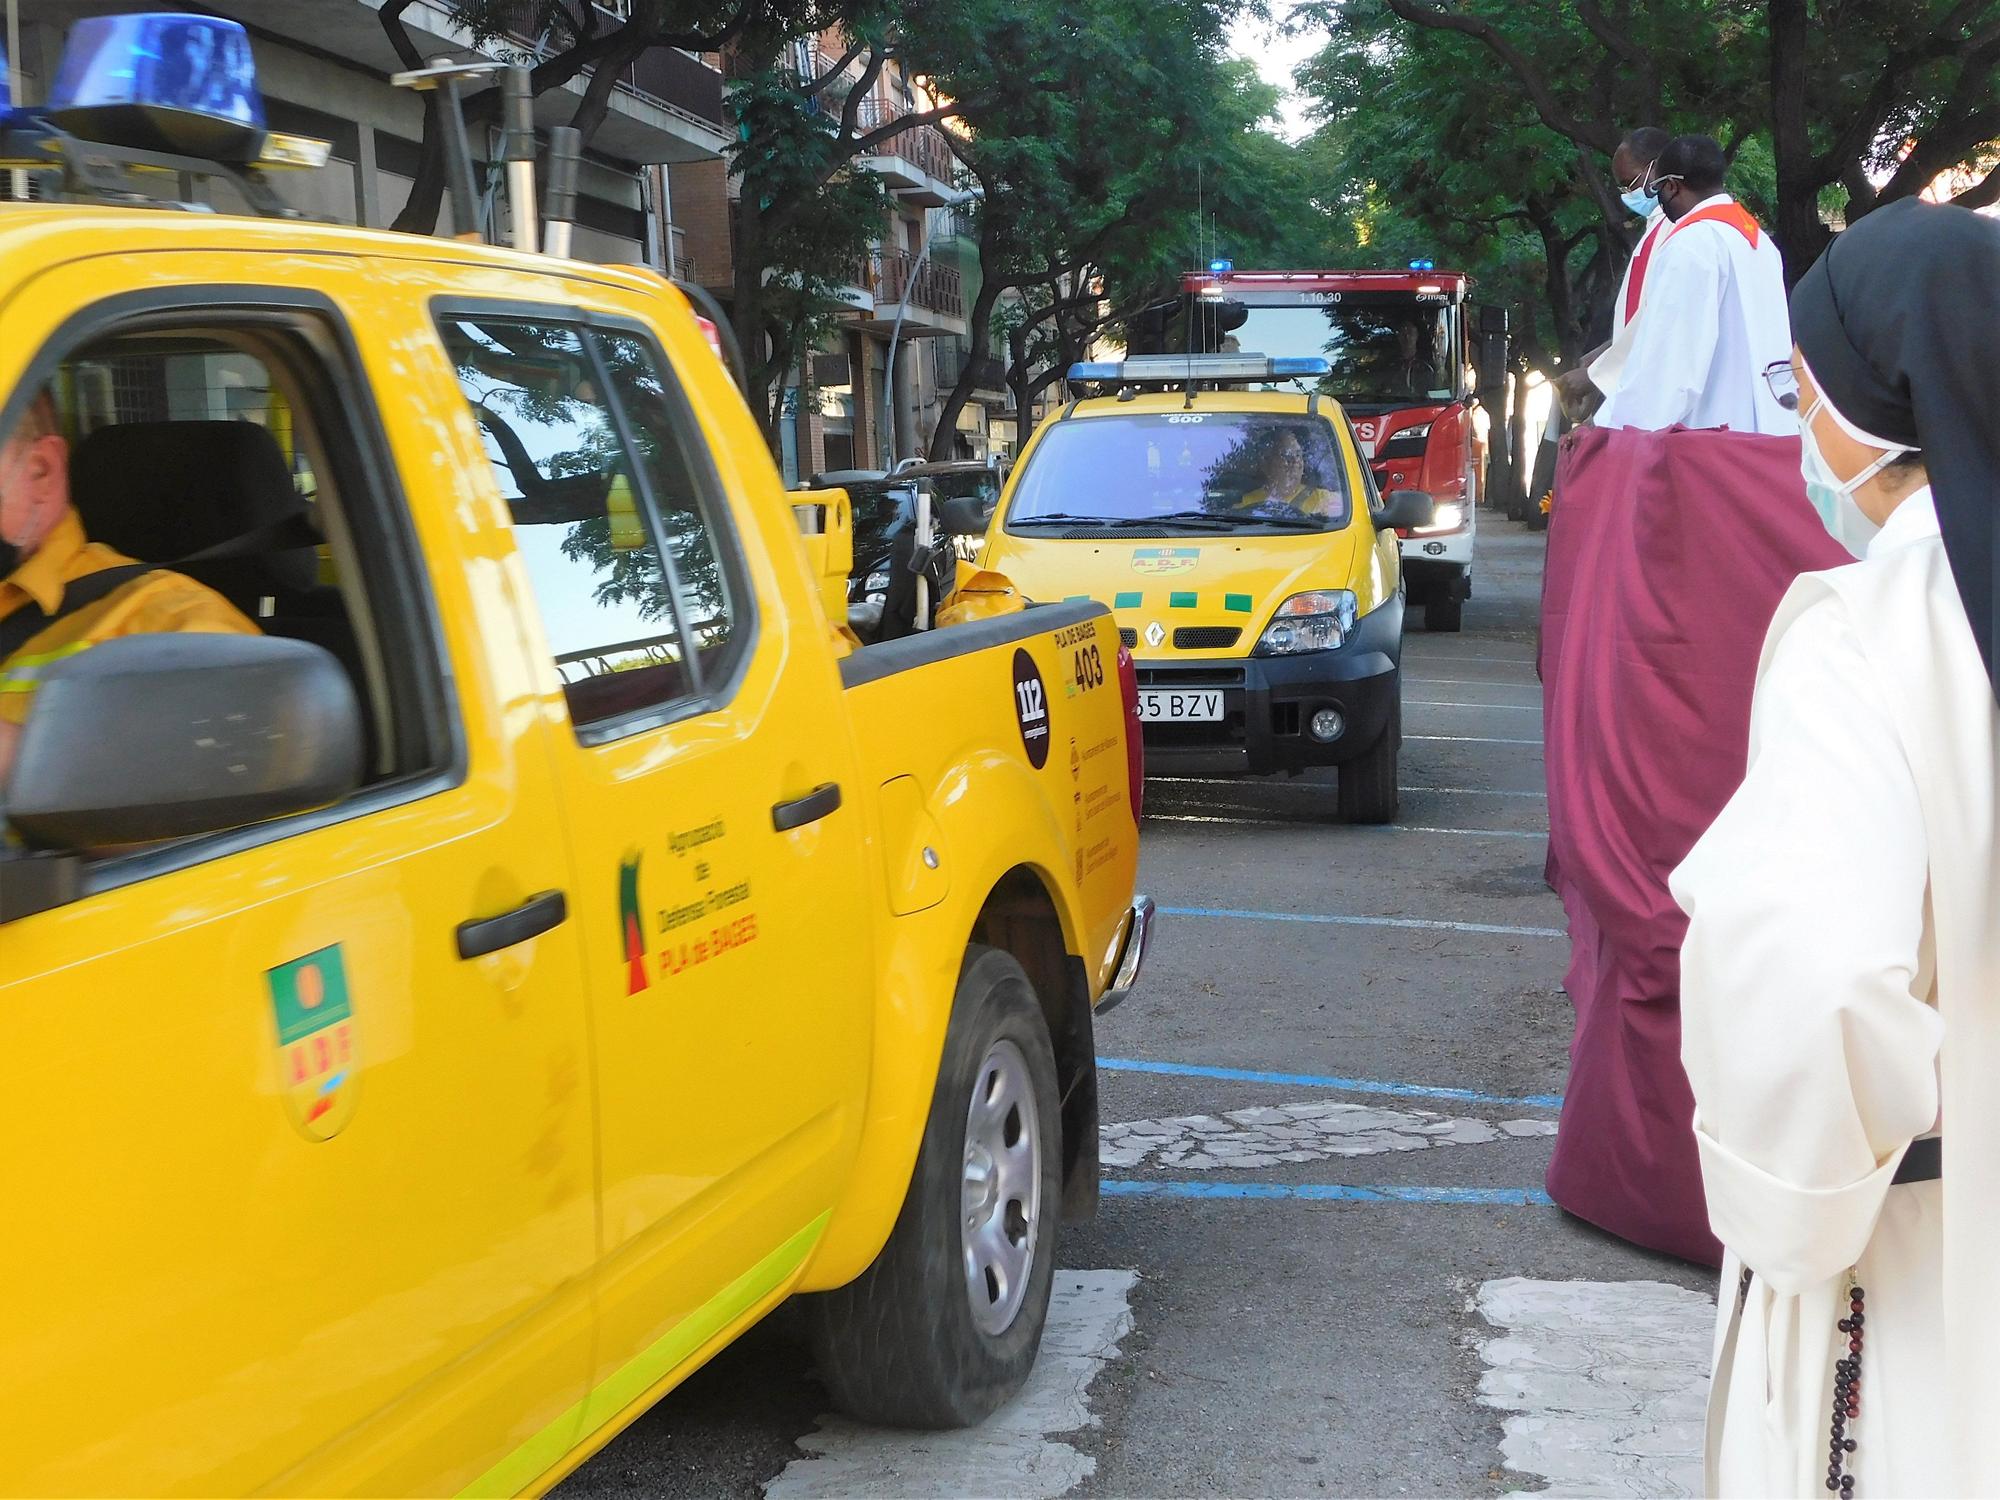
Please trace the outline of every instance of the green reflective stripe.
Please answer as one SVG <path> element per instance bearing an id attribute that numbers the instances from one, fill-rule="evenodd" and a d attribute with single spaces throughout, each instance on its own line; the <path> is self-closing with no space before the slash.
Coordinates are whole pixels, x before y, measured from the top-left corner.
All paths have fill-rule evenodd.
<path id="1" fill-rule="evenodd" d="M 780 1287 L 802 1264 L 822 1234 L 831 1216 L 824 1212 L 558 1417 L 459 1493 L 466 1495 L 512 1496 L 521 1493 L 557 1466 L 581 1443 L 621 1413 L 717 1335 Z"/>
<path id="2" fill-rule="evenodd" d="M 1226 611 L 1245 613 L 1250 613 L 1253 606 L 1252 595 L 1230 593 L 1225 595 L 1224 607 Z"/>
<path id="3" fill-rule="evenodd" d="M 17 656 L 0 671 L 0 692 L 33 692 L 42 685 L 42 668 L 53 665 L 65 658 L 90 649 L 97 643 L 89 640 L 77 640 L 66 646 L 60 646 L 51 652 L 37 652 L 32 656 Z"/>
<path id="4" fill-rule="evenodd" d="M 1142 606 L 1143 596 L 1142 592 L 1120 592 L 1115 595 L 1114 607 L 1119 609 L 1138 608 Z"/>
<path id="5" fill-rule="evenodd" d="M 10 683 L 20 679 L 40 678 L 41 669 L 89 648 L 95 643 L 85 640 L 52 651 L 13 657 L 0 674 L 0 682 Z"/>
<path id="6" fill-rule="evenodd" d="M 1169 593 L 1169 607 L 1173 609 L 1193 609 L 1197 607 L 1197 594 L 1193 592 L 1176 592 Z"/>

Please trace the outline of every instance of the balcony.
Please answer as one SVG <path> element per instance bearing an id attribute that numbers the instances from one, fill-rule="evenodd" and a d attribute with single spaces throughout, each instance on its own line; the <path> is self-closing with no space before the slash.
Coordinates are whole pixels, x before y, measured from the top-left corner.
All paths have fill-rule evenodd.
<path id="1" fill-rule="evenodd" d="M 858 159 L 863 166 L 878 173 L 893 192 L 907 201 L 928 206 L 942 206 L 958 196 L 952 185 L 958 164 L 942 132 L 933 125 L 922 125 L 905 129 L 882 143 L 875 152 Z M 912 111 L 902 102 L 873 97 L 863 100 L 857 115 L 857 129 L 865 135 L 908 116 Z"/>
<path id="2" fill-rule="evenodd" d="M 875 298 L 878 309 L 892 309 L 906 298 L 910 307 L 962 320 L 964 314 L 962 278 L 956 269 L 940 265 L 928 257 L 920 265 L 909 250 L 881 247 L 874 254 Z"/>
<path id="3" fill-rule="evenodd" d="M 989 355 L 973 355 L 967 341 L 962 339 L 939 339 L 932 342 L 934 380 L 940 392 L 954 389 L 968 364 L 973 368 L 973 390 L 996 392 L 1003 390 L 1005 373 L 1001 361 Z"/>
<path id="4" fill-rule="evenodd" d="M 728 126 L 722 117 L 722 75 L 697 57 L 665 45 L 644 51 L 618 78 L 618 92 L 706 132 L 727 136 Z M 506 0 L 506 32 L 533 58 L 542 58 L 554 50 L 546 32 L 535 27 L 543 7 L 535 0 Z M 615 0 L 613 5 L 594 4 L 599 27 L 610 31 L 625 23 L 630 1 Z M 587 68 L 576 82 L 576 88 L 587 86 L 593 71 Z"/>

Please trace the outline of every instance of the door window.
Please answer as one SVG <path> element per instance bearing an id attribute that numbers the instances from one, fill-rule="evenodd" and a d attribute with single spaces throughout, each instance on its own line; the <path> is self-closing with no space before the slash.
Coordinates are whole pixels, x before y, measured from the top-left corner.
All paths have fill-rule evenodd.
<path id="1" fill-rule="evenodd" d="M 738 650 L 740 588 L 689 461 L 683 423 L 650 349 L 631 335 L 606 335 L 559 323 L 471 315 L 445 318 L 441 330 L 510 514 L 575 729 L 594 740 L 647 728 L 717 689 Z"/>
<path id="2" fill-rule="evenodd" d="M 6 404 L 12 420 L 27 423 L 39 409 L 63 440 L 66 496 L 78 539 L 157 570 L 129 583 L 134 614 L 150 628 L 261 634 L 305 641 L 329 653 L 346 672 L 361 708 L 366 754 L 363 789 L 348 804 L 307 818 L 313 823 L 376 806 L 449 769 L 456 744 L 423 577 L 368 405 L 342 351 L 345 340 L 330 310 L 264 310 L 212 305 L 178 316 L 152 307 L 73 347 L 47 350 Z M 0 691 L 16 695 L 16 721 L 31 718 L 43 657 L 61 657 L 114 635 L 101 612 L 82 611 L 58 622 L 0 676 Z M 269 835 L 243 830 L 202 841 L 96 853 L 100 880 L 115 882 L 162 870 Z M 138 604 L 146 590 L 163 601 L 148 614 Z"/>

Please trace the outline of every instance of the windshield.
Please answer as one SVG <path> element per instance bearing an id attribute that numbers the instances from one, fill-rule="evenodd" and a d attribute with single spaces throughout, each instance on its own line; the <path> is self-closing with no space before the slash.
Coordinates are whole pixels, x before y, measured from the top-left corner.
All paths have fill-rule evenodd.
<path id="1" fill-rule="evenodd" d="M 1283 356 L 1324 355 L 1333 368 L 1317 385 L 1321 392 L 1346 402 L 1388 405 L 1455 399 L 1465 379 L 1455 352 L 1456 309 L 1450 305 L 1419 302 L 1409 293 L 1328 293 L 1319 305 L 1248 306 L 1245 323 L 1224 335 L 1223 350 Z"/>
<path id="2" fill-rule="evenodd" d="M 1074 419 L 1050 427 L 1034 450 L 1012 500 L 1007 519 L 1008 530 L 1056 525 L 1151 533 L 1235 531 L 1328 531 L 1344 526 L 1350 514 L 1345 469 L 1332 427 L 1324 419 L 1270 414 L 1175 412 L 1141 416 Z"/>

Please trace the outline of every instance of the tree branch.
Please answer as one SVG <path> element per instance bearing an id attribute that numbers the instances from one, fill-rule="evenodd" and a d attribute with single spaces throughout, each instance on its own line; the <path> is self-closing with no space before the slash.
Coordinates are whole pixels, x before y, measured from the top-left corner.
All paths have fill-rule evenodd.
<path id="1" fill-rule="evenodd" d="M 1440 8 L 1426 0 L 1383 0 L 1398 17 L 1427 29 L 1454 32 L 1479 40 L 1513 72 L 1526 91 L 1537 114 L 1548 127 L 1576 143 L 1610 154 L 1619 143 L 1616 128 L 1583 122 L 1561 106 L 1547 81 L 1528 59 L 1492 22 L 1454 10 Z"/>
<path id="2" fill-rule="evenodd" d="M 2000 165 L 1995 165 L 1979 182 L 1955 195 L 1951 200 L 1955 205 L 1976 209 L 1988 207 L 2000 201 Z"/>

